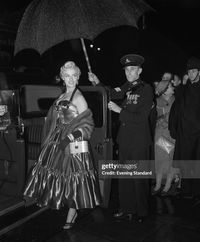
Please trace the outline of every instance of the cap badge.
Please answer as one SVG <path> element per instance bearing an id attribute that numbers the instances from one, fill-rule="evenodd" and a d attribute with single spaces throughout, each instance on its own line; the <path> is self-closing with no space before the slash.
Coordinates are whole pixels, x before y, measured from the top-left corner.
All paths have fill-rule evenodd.
<path id="1" fill-rule="evenodd" d="M 125 61 L 125 63 L 129 63 L 131 61 L 127 58 Z"/>

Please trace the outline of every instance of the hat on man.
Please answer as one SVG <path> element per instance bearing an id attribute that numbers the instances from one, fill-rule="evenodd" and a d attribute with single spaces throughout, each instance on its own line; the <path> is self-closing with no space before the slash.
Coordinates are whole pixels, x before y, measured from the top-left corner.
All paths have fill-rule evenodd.
<path id="1" fill-rule="evenodd" d="M 191 59 L 190 57 L 187 63 L 187 68 L 186 66 L 187 71 L 192 69 L 196 69 L 200 70 L 200 59 L 199 59 L 195 57 L 191 57 Z"/>
<path id="2" fill-rule="evenodd" d="M 141 66 L 144 62 L 145 61 L 144 57 L 140 56 L 142 55 L 133 54 L 129 54 L 124 56 L 120 59 L 120 63 L 124 66 L 122 67 L 131 66 Z"/>

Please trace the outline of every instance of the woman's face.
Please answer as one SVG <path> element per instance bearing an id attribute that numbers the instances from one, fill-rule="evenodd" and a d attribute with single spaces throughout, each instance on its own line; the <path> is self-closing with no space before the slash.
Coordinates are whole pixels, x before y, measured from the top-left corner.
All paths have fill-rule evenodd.
<path id="1" fill-rule="evenodd" d="M 72 68 L 73 69 L 66 69 L 64 73 L 62 74 L 61 78 L 64 80 L 66 87 L 75 87 L 78 83 L 79 78 L 79 74 L 76 69 Z"/>
<path id="2" fill-rule="evenodd" d="M 174 94 L 174 88 L 171 83 L 168 85 L 168 87 L 164 94 L 167 96 L 170 96 Z"/>
<path id="3" fill-rule="evenodd" d="M 167 81 L 171 79 L 172 76 L 171 73 L 166 72 L 166 73 L 163 74 L 162 79 L 163 80 Z"/>

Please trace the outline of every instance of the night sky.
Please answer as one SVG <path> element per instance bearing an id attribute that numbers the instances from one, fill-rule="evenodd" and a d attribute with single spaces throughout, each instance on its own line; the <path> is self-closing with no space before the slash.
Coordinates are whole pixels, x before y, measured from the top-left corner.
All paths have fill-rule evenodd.
<path id="1" fill-rule="evenodd" d="M 142 18 L 138 24 L 139 28 L 127 27 L 120 27 L 106 31 L 100 35 L 92 42 L 86 40 L 87 47 L 91 62 L 93 71 L 107 84 L 114 85 L 120 84 L 124 77 L 121 67 L 119 63 L 119 58 L 123 55 L 129 53 L 138 53 L 144 55 L 146 61 L 143 70 L 143 77 L 148 81 L 153 81 L 158 80 L 164 71 L 170 71 L 181 76 L 184 74 L 187 58 L 193 55 L 200 58 L 199 16 L 200 0 L 146 0 L 155 10 L 155 12 L 148 12 L 145 16 L 145 27 L 142 23 Z M 86 80 L 87 70 L 84 58 L 79 41 L 69 41 L 60 44 L 42 56 L 42 64 L 53 77 L 58 71 L 60 66 L 66 58 L 75 60 L 80 67 L 84 69 L 82 78 Z M 1 0 L 1 6 L 11 12 L 24 8 L 29 4 L 30 0 L 17 1 L 5 0 Z M 94 47 L 90 48 L 91 43 Z"/>
<path id="2" fill-rule="evenodd" d="M 143 70 L 143 75 L 146 81 L 152 81 L 159 80 L 164 71 L 170 71 L 180 76 L 184 75 L 187 59 L 191 56 L 195 56 L 200 58 L 200 48 L 199 21 L 200 1 L 196 0 L 147 0 L 146 2 L 150 4 L 155 10 L 155 12 L 148 12 L 145 16 L 145 30 L 143 28 L 141 19 L 138 24 L 140 29 L 123 28 L 120 33 L 116 31 L 116 37 L 114 41 L 111 36 L 108 42 L 112 40 L 113 43 L 111 49 L 115 54 L 111 53 L 118 59 L 123 54 L 136 52 L 145 55 L 146 61 Z M 121 76 L 113 70 L 110 75 L 110 80 L 114 75 L 117 81 L 117 77 Z M 116 61 L 113 69 L 117 67 L 120 68 L 120 64 Z M 109 69 L 107 66 L 107 75 L 109 75 Z M 102 37 L 102 35 L 98 37 L 96 42 Z M 105 63 L 109 65 L 109 62 Z"/>
<path id="3" fill-rule="evenodd" d="M 199 24 L 199 20 L 200 0 L 146 0 L 151 6 L 155 8 L 157 12 L 154 16 L 149 17 L 147 25 L 148 25 L 155 29 L 170 39 L 175 42 L 182 48 L 190 54 L 192 54 L 200 50 L 199 43 L 200 37 L 198 33 Z"/>

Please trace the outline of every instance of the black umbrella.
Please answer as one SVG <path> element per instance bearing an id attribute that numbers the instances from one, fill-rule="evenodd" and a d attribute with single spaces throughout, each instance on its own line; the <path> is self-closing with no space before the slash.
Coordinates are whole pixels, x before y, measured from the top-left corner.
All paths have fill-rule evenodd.
<path id="1" fill-rule="evenodd" d="M 117 26 L 128 25 L 137 27 L 137 22 L 140 16 L 144 14 L 145 11 L 153 9 L 142 0 L 33 0 L 26 9 L 19 26 L 16 38 L 15 47 L 15 54 L 23 49 L 32 48 L 36 50 L 41 54 L 43 53 L 51 47 L 65 40 L 80 38 L 86 58 L 89 70 L 91 71 L 90 65 L 83 39 L 83 38 L 92 40 L 99 34 L 105 30 Z"/>

